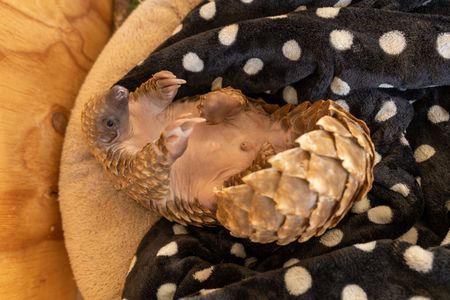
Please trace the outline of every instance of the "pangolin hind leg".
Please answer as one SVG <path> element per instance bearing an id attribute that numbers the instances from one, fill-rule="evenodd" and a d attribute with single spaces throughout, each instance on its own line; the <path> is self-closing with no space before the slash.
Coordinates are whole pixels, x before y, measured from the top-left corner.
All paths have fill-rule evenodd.
<path id="1" fill-rule="evenodd" d="M 236 90 L 227 88 L 211 92 L 200 97 L 200 103 L 197 107 L 200 113 L 200 116 L 204 117 L 207 121 L 209 125 L 218 124 L 228 119 L 241 112 L 247 105 L 247 101 L 243 94 Z"/>
<path id="2" fill-rule="evenodd" d="M 254 172 L 267 168 L 271 166 L 268 162 L 269 158 L 276 154 L 273 145 L 268 142 L 266 142 L 261 145 L 261 147 L 252 163 L 246 169 L 239 173 L 234 175 L 227 179 L 224 183 L 224 187 L 236 186 L 237 185 L 245 183 L 242 178 Z"/>

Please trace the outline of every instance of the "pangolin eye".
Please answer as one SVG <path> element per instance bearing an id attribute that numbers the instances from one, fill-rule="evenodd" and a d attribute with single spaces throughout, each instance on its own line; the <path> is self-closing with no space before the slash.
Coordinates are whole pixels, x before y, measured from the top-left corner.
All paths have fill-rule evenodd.
<path id="1" fill-rule="evenodd" d="M 105 121 L 105 125 L 109 128 L 110 128 L 114 127 L 115 123 L 112 119 L 106 119 Z"/>

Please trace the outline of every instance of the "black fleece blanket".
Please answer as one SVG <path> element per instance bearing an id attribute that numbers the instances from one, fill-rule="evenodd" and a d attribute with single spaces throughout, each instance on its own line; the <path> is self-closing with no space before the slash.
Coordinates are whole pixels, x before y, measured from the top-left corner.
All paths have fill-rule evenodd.
<path id="1" fill-rule="evenodd" d="M 247 240 L 232 238 L 224 228 L 205 229 L 185 227 L 162 220 L 150 229 L 138 248 L 125 283 L 123 299 L 283 299 L 287 298 L 320 299 L 450 299 L 450 240 L 449 231 L 450 187 L 450 0 L 289 0 L 217 0 L 203 2 L 188 15 L 168 40 L 117 83 L 133 90 L 159 70 L 166 69 L 189 82 L 179 90 L 179 97 L 208 92 L 212 86 L 233 86 L 254 97 L 261 97 L 271 103 L 299 103 L 304 100 L 333 99 L 369 125 L 377 153 L 374 185 L 367 198 L 360 201 L 337 227 L 305 243 L 293 243 L 286 246 L 252 244 Z"/>

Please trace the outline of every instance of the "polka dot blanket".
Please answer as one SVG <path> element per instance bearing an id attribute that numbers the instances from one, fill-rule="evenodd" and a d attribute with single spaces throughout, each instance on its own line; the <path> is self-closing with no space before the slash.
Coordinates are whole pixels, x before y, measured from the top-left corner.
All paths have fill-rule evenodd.
<path id="1" fill-rule="evenodd" d="M 368 124 L 377 153 L 374 185 L 367 197 L 354 205 L 351 211 L 337 227 L 305 243 L 294 242 L 286 246 L 254 244 L 247 240 L 234 238 L 223 228 L 203 228 L 185 227 L 162 220 L 150 229 L 138 248 L 125 283 L 123 298 L 129 299 L 372 299 L 450 299 L 450 216 L 450 0 L 289 0 L 217 0 L 203 2 L 190 13 L 175 30 L 170 38 L 118 82 L 132 91 L 159 70 L 166 69 L 189 82 L 179 90 L 179 97 L 207 92 L 214 86 L 231 86 L 272 103 L 299 103 L 305 100 L 332 99 Z"/>

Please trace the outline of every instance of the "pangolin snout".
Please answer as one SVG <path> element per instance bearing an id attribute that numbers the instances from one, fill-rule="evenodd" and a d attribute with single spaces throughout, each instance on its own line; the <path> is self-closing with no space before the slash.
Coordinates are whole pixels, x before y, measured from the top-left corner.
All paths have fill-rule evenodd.
<path id="1" fill-rule="evenodd" d="M 129 90 L 124 87 L 119 85 L 115 85 L 110 89 L 108 97 L 108 99 L 113 102 L 111 103 L 115 106 L 120 107 L 124 105 L 124 104 L 128 104 L 129 94 Z"/>

